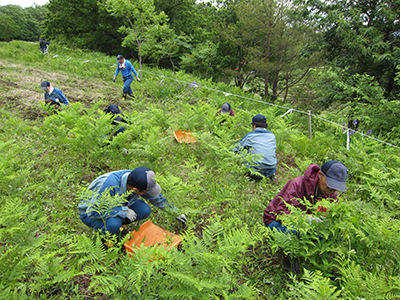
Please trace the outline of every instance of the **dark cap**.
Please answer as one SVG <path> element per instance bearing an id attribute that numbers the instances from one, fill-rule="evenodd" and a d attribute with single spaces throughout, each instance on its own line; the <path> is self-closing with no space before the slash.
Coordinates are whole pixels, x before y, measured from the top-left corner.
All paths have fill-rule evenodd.
<path id="1" fill-rule="evenodd" d="M 120 53 L 119 56 L 118 54 L 116 58 L 117 60 L 118 61 L 124 58 Z"/>
<path id="2" fill-rule="evenodd" d="M 107 107 L 107 109 L 103 110 L 107 113 L 110 113 L 114 115 L 118 114 L 122 114 L 122 113 L 118 106 L 113 104 Z M 123 120 L 122 119 L 122 117 L 118 116 L 114 118 L 114 120 L 119 121 Z"/>
<path id="3" fill-rule="evenodd" d="M 250 124 L 259 123 L 265 123 L 267 122 L 266 117 L 260 114 L 258 114 L 252 118 L 252 123 Z"/>
<path id="4" fill-rule="evenodd" d="M 321 172 L 326 176 L 326 183 L 328 187 L 332 189 L 337 190 L 344 192 L 345 190 L 345 186 L 348 175 L 348 170 L 344 164 L 340 162 L 336 161 L 328 161 L 323 164 L 321 168 Z"/>
<path id="5" fill-rule="evenodd" d="M 127 183 L 129 186 L 137 188 L 140 192 L 146 190 L 146 193 L 154 197 L 158 196 L 161 192 L 161 188 L 155 179 L 155 173 L 151 170 L 149 168 L 142 166 L 144 167 L 139 167 L 134 169 L 129 175 L 127 181 Z"/>
<path id="6" fill-rule="evenodd" d="M 41 84 L 41 90 L 46 90 L 49 85 L 50 87 L 50 82 L 46 81 L 42 81 Z"/>
<path id="7" fill-rule="evenodd" d="M 224 103 L 221 108 L 221 113 L 229 113 L 231 109 L 231 107 L 229 103 Z"/>

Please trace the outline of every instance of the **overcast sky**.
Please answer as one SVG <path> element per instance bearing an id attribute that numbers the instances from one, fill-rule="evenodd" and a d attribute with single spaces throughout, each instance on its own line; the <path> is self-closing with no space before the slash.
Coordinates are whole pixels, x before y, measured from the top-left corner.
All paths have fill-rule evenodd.
<path id="1" fill-rule="evenodd" d="M 43 5 L 49 3 L 49 0 L 0 0 L 0 6 L 2 6 L 10 4 L 18 5 L 22 7 L 23 8 L 33 6 L 35 2 L 38 5 Z"/>

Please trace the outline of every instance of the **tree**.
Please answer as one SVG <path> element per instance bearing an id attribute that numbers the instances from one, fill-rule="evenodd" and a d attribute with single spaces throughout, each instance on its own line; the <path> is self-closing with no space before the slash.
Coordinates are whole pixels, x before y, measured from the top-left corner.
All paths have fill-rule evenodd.
<path id="1" fill-rule="evenodd" d="M 346 70 L 351 74 L 367 74 L 373 77 L 385 91 L 385 96 L 391 99 L 397 99 L 400 89 L 395 79 L 398 72 L 397 67 L 400 62 L 400 24 L 399 20 L 400 10 L 400 0 L 360 0 L 356 1 L 336 0 L 327 1 L 317 0 L 303 0 L 298 2 L 303 4 L 303 14 L 311 21 L 317 22 L 324 35 L 321 43 L 328 59 L 333 65 L 345 68 L 350 67 Z"/>
<path id="2" fill-rule="evenodd" d="M 9 42 L 10 41 L 15 37 L 19 36 L 21 31 L 21 29 L 12 18 L 11 16 L 5 14 L 0 12 L 0 40 L 3 41 Z"/>
<path id="3" fill-rule="evenodd" d="M 237 86 L 243 86 L 248 79 L 251 71 L 255 72 L 256 77 L 262 77 L 264 81 L 263 95 L 270 98 L 272 102 L 276 101 L 281 91 L 285 91 L 285 98 L 287 97 L 289 88 L 300 82 L 307 74 L 312 66 L 317 63 L 314 56 L 306 56 L 301 53 L 301 49 L 310 41 L 313 34 L 312 27 L 304 23 L 302 19 L 295 16 L 292 11 L 291 1 L 261 0 L 241 0 L 234 7 L 238 21 L 234 24 L 230 24 L 224 35 L 237 46 L 243 58 L 236 68 L 237 72 L 243 74 L 241 79 L 237 81 Z"/>
<path id="4" fill-rule="evenodd" d="M 3 27 L 8 29 L 8 35 L 12 32 L 14 35 L 10 38 L 28 41 L 37 41 L 40 34 L 40 22 L 31 15 L 30 10 L 24 9 L 17 5 L 8 5 L 4 6 L 0 6 L 0 12 L 8 17 L 2 18 Z M 6 20 L 9 20 L 8 16 L 13 20 L 10 22 Z M 17 26 L 18 28 L 14 27 Z"/>
<path id="5" fill-rule="evenodd" d="M 181 58 L 182 60 L 180 66 L 187 71 L 194 74 L 199 77 L 208 78 L 209 75 L 213 73 L 213 62 L 215 61 L 217 54 L 217 46 L 210 41 L 205 43 L 199 44 L 189 53 L 184 54 Z"/>
<path id="6" fill-rule="evenodd" d="M 117 19 L 110 15 L 104 6 L 105 0 L 53 0 L 47 5 L 49 13 L 46 15 L 44 36 L 49 39 L 54 39 L 74 47 L 104 52 L 108 54 L 114 54 L 123 53 L 123 48 L 121 47 L 122 35 L 118 32 L 118 28 L 124 24 L 124 20 Z"/>
<path id="7" fill-rule="evenodd" d="M 164 59 L 168 59 L 169 60 L 173 70 L 175 69 L 174 59 L 181 48 L 182 45 L 187 43 L 187 39 L 183 36 L 177 36 L 174 31 L 174 30 L 169 27 L 167 23 L 149 28 L 148 35 L 148 40 L 142 46 L 142 53 L 146 53 L 149 59 L 155 61 L 157 66 L 160 67 L 160 61 Z"/>
<path id="8" fill-rule="evenodd" d="M 136 1 L 124 0 L 108 0 L 106 2 L 108 11 L 118 18 L 123 18 L 129 24 L 126 26 L 124 25 L 120 27 L 118 31 L 124 35 L 122 46 L 128 48 L 133 47 L 138 55 L 139 65 L 141 74 L 141 68 L 143 61 L 143 56 L 147 54 L 151 51 L 151 47 L 143 47 L 143 44 L 147 42 L 153 38 L 157 30 L 163 28 L 161 25 L 168 21 L 168 17 L 164 12 L 156 13 L 153 0 L 140 0 Z"/>

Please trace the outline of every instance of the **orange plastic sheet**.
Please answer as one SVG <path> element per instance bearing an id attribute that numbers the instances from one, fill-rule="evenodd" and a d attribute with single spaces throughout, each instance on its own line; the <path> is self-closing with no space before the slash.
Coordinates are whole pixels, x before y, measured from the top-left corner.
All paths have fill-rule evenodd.
<path id="1" fill-rule="evenodd" d="M 191 132 L 189 131 L 184 130 L 180 129 L 180 130 L 174 132 L 174 136 L 177 141 L 177 142 L 182 143 L 193 143 L 197 142 L 197 139 L 191 135 Z"/>
<path id="2" fill-rule="evenodd" d="M 126 251 L 131 253 L 135 253 L 135 249 L 139 249 L 143 245 L 147 247 L 156 245 L 165 249 L 169 250 L 174 247 L 177 247 L 181 242 L 181 238 L 177 235 L 169 232 L 155 225 L 150 219 L 140 226 L 140 228 L 136 231 L 132 231 L 130 234 L 132 238 L 124 244 Z"/>

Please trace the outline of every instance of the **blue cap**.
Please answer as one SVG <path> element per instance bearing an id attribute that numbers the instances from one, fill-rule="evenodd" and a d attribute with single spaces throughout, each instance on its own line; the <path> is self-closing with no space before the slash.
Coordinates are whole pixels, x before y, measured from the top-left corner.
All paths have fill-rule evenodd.
<path id="1" fill-rule="evenodd" d="M 344 192 L 345 191 L 345 187 L 346 181 L 348 177 L 348 170 L 346 166 L 342 163 L 337 161 L 328 161 L 323 164 L 321 168 L 321 172 L 326 176 L 326 183 L 328 187 L 332 189 L 337 190 Z"/>
<path id="2" fill-rule="evenodd" d="M 122 113 L 118 106 L 113 104 L 111 105 L 109 105 L 107 109 L 103 110 L 107 113 L 112 113 L 113 115 L 118 114 L 122 114 Z M 119 121 L 123 120 L 122 119 L 122 117 L 118 116 L 114 118 L 114 120 Z"/>
<path id="3" fill-rule="evenodd" d="M 50 82 L 46 81 L 42 81 L 41 84 L 41 90 L 46 90 L 49 85 L 50 87 Z"/>
<path id="4" fill-rule="evenodd" d="M 258 114 L 252 118 L 252 124 L 257 123 L 265 123 L 267 122 L 266 117 L 260 114 Z"/>

